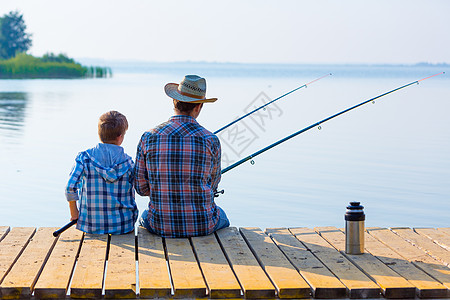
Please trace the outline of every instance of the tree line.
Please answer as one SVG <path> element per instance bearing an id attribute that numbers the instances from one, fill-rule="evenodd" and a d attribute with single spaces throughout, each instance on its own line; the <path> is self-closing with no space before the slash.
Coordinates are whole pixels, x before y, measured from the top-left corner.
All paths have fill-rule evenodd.
<path id="1" fill-rule="evenodd" d="M 22 16 L 17 10 L 0 17 L 0 79 L 11 78 L 70 78 L 93 77 L 108 77 L 112 75 L 111 69 L 103 67 L 85 67 L 78 63 L 73 59 L 64 54 L 55 54 L 50 52 L 45 54 L 41 57 L 35 57 L 26 53 L 32 45 L 32 34 L 26 33 L 26 25 Z"/>

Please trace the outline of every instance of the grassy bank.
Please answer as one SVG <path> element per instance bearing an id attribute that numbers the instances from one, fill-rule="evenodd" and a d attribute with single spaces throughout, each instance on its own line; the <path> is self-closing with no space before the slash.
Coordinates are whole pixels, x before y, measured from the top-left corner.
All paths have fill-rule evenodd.
<path id="1" fill-rule="evenodd" d="M 40 78 L 74 78 L 97 77 L 107 77 L 111 75 L 111 71 L 109 68 L 95 67 L 86 67 L 64 56 L 60 56 L 46 55 L 40 58 L 22 53 L 15 57 L 7 60 L 0 60 L 0 79 L 17 79 Z"/>

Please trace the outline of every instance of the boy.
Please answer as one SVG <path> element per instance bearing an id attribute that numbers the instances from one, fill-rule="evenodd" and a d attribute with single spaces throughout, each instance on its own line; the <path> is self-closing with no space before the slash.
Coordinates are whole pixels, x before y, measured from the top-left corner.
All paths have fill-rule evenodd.
<path id="1" fill-rule="evenodd" d="M 126 117 L 117 111 L 110 111 L 100 116 L 98 124 L 98 132 L 101 142 L 95 147 L 78 154 L 66 188 L 66 198 L 69 203 L 71 220 L 78 219 L 76 228 L 87 233 L 102 234 L 123 234 L 134 230 L 134 225 L 138 216 L 138 211 L 135 201 L 133 184 L 134 178 L 133 168 L 134 164 L 130 156 L 124 153 L 124 149 L 121 147 L 128 124 Z M 79 200 L 79 211 L 77 206 Z"/>

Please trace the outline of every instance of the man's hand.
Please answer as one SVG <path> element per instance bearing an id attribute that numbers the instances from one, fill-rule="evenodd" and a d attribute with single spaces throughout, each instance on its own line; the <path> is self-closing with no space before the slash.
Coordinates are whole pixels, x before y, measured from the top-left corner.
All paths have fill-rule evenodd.
<path id="1" fill-rule="evenodd" d="M 224 190 L 223 189 L 219 191 L 216 190 L 214 193 L 214 197 L 218 197 L 221 195 L 219 194 L 224 194 Z"/>

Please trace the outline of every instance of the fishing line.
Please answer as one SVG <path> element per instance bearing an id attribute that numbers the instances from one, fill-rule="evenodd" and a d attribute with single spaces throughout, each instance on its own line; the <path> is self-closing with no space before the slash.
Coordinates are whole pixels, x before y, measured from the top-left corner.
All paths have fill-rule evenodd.
<path id="1" fill-rule="evenodd" d="M 223 174 L 247 161 L 251 159 L 252 166 L 254 163 L 253 158 L 265 152 L 286 141 L 292 138 L 313 128 L 318 127 L 320 130 L 322 124 L 332 119 L 368 103 L 387 95 L 399 90 L 420 82 L 433 77 L 440 75 L 445 74 L 445 72 L 441 72 L 410 83 L 399 87 L 362 102 L 356 105 L 342 111 L 322 120 L 315 123 L 288 136 L 260 150 L 248 156 L 229 166 L 224 169 L 222 169 L 221 174 Z"/>
<path id="2" fill-rule="evenodd" d="M 259 107 L 239 118 L 231 122 L 219 129 L 214 132 L 214 134 L 216 134 L 236 123 L 241 120 L 259 110 L 264 108 L 274 102 L 294 92 L 315 82 L 333 74 L 329 73 L 316 79 L 312 81 L 294 89 L 271 101 Z"/>

